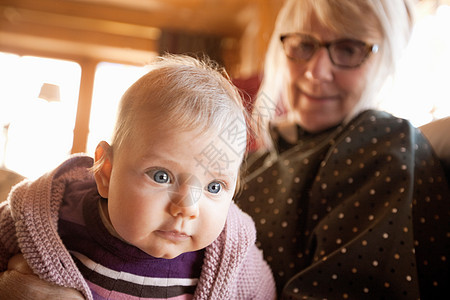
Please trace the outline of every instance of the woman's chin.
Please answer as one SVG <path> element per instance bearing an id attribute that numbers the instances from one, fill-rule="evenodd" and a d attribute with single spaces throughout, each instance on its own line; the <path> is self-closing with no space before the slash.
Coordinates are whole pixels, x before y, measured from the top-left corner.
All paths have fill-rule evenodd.
<path id="1" fill-rule="evenodd" d="M 341 121 L 336 120 L 332 120 L 329 118 L 325 116 L 303 116 L 305 117 L 298 116 L 298 118 L 296 121 L 299 125 L 301 127 L 305 130 L 311 133 L 318 133 L 339 125 Z"/>

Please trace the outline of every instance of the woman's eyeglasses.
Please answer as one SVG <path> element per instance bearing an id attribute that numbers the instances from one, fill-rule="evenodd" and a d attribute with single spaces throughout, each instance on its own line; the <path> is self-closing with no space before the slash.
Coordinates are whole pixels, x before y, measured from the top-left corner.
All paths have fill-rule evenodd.
<path id="1" fill-rule="evenodd" d="M 280 39 L 282 43 L 284 51 L 287 57 L 295 61 L 308 61 L 320 47 L 324 47 L 327 49 L 331 62 L 336 66 L 343 68 L 355 68 L 361 65 L 371 53 L 376 53 L 378 50 L 378 45 L 374 44 L 370 45 L 358 40 L 348 39 L 341 39 L 329 42 L 321 42 L 315 38 L 309 35 L 297 33 L 281 35 Z"/>

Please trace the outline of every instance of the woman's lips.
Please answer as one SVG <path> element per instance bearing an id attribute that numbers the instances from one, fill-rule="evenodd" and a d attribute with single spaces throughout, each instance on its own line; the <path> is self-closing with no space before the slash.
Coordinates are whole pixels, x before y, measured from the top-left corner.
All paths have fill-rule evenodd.
<path id="1" fill-rule="evenodd" d="M 181 242 L 190 239 L 191 236 L 185 233 L 173 230 L 159 230 L 155 233 L 159 236 L 165 239 L 176 242 Z"/>
<path id="2" fill-rule="evenodd" d="M 326 100 L 330 101 L 334 100 L 338 100 L 338 96 L 319 95 L 318 96 L 312 95 L 305 93 L 303 93 L 304 96 L 309 99 L 313 101 L 326 101 Z"/>

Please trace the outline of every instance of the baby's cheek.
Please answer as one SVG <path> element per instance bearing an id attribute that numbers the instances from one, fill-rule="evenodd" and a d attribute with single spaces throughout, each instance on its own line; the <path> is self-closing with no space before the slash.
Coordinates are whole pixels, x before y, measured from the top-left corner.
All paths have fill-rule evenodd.
<path id="1" fill-rule="evenodd" d="M 211 242 L 215 240 L 216 240 L 223 230 L 226 222 L 227 214 L 224 214 L 220 213 L 222 214 L 218 214 L 211 220 L 211 224 L 209 224 L 208 234 L 210 241 Z M 226 208 L 225 211 L 227 211 Z"/>
<path id="2" fill-rule="evenodd" d="M 141 235 L 145 235 L 146 234 L 145 230 L 148 226 L 141 217 L 134 215 L 126 214 L 118 212 L 118 213 L 111 217 L 111 222 L 116 234 L 121 238 L 129 243 L 133 244 L 135 240 L 139 240 Z M 137 222 L 140 220 L 142 222 Z"/>

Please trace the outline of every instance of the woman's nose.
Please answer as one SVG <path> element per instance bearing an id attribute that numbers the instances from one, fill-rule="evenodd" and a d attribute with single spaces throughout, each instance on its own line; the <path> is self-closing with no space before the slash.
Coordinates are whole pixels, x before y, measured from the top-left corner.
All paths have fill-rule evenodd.
<path id="1" fill-rule="evenodd" d="M 318 49 L 310 59 L 306 63 L 305 77 L 309 80 L 314 81 L 325 81 L 325 82 L 333 80 L 333 64 L 329 56 L 326 48 L 323 47 Z"/>
<path id="2" fill-rule="evenodd" d="M 170 202 L 169 206 L 170 214 L 175 217 L 180 215 L 180 216 L 191 219 L 198 217 L 199 213 L 199 201 L 201 197 L 202 193 L 201 187 L 195 179 L 191 176 L 187 176 L 186 178 L 182 178 L 169 192 Z"/>

